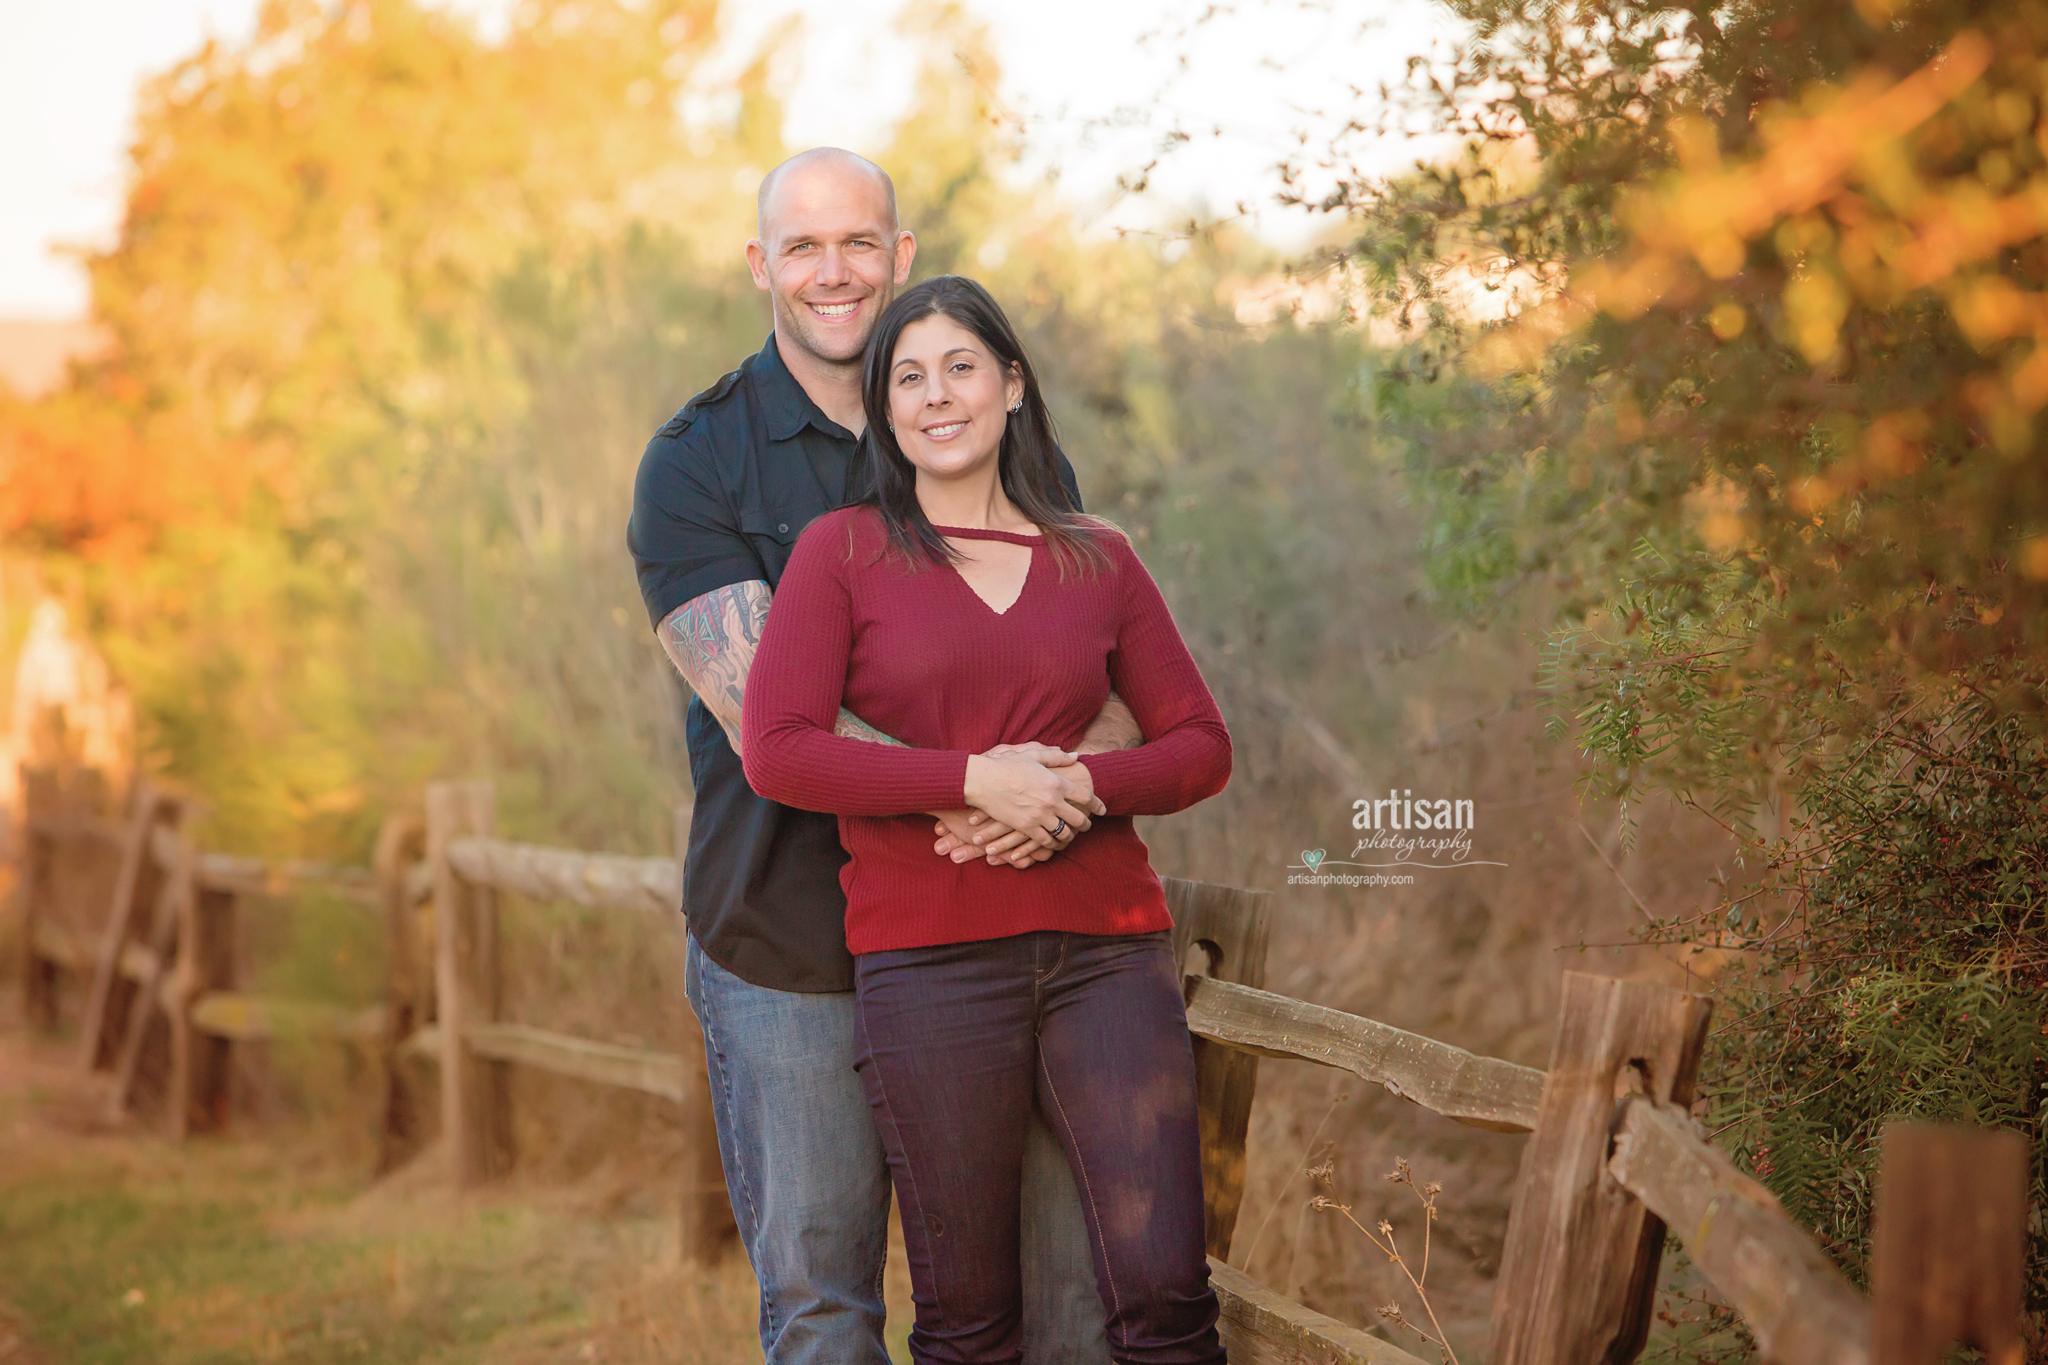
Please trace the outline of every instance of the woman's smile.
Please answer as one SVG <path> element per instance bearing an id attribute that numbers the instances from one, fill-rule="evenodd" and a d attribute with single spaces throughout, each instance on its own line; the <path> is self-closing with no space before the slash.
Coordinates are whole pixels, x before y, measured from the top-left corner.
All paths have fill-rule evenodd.
<path id="1" fill-rule="evenodd" d="M 968 425 L 967 419 L 952 419 L 945 422 L 925 427 L 923 431 L 926 437 L 935 441 L 950 440 Z"/>

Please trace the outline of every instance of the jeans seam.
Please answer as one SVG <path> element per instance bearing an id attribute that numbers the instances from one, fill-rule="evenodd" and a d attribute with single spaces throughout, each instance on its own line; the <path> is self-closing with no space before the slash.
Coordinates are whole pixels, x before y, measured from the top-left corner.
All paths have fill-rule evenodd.
<path id="1" fill-rule="evenodd" d="M 1062 932 L 1058 940 L 1058 952 L 1053 965 L 1041 976 L 1035 976 L 1034 987 L 1041 987 L 1047 984 L 1057 975 L 1064 965 L 1064 959 L 1070 936 Z"/>
<path id="2" fill-rule="evenodd" d="M 895 1144 L 898 1150 L 906 1151 L 903 1169 L 904 1179 L 916 1208 L 916 1215 L 922 1225 L 920 1231 L 927 1244 L 928 1252 L 931 1233 L 916 1184 L 912 1162 L 908 1160 L 907 1153 L 889 1096 L 884 1070 L 871 1042 L 864 1017 L 857 1007 L 855 1021 L 860 1035 L 861 1047 L 874 1071 L 877 1093 L 880 1098 L 879 1115 L 887 1124 L 896 1140 Z M 937 1256 L 933 1255 L 932 1298 L 935 1315 L 944 1316 L 938 1284 Z M 906 1232 L 909 1219 L 905 1216 Z"/>
<path id="3" fill-rule="evenodd" d="M 699 1020 L 707 1041 L 709 1055 L 717 1062 L 719 1087 L 723 1097 L 725 1113 L 730 1117 L 734 1111 L 733 1089 L 723 1049 L 718 1042 L 718 1026 L 712 1021 L 717 1012 L 711 1001 L 712 990 L 702 990 L 705 997 Z M 731 1147 L 741 1190 L 746 1202 L 751 1231 L 757 1238 L 761 1228 L 761 1218 L 754 1196 L 743 1144 L 736 1135 Z M 772 1333 L 780 1330 L 779 1313 L 771 1291 L 764 1279 L 760 1286 L 762 1307 Z M 700 989 L 706 973 L 699 971 Z"/>
<path id="4" fill-rule="evenodd" d="M 1112 1317 L 1121 1320 L 1120 1294 L 1114 1281 L 1114 1272 L 1108 1253 L 1108 1244 L 1079 1144 L 1041 1050 L 1039 1058 L 1040 1071 L 1044 1076 L 1061 1124 L 1072 1147 L 1072 1160 L 1079 1179 L 1080 1191 L 1085 1200 L 1098 1244 L 1102 1248 L 1104 1276 L 1110 1288 Z M 1126 1336 L 1119 1348 L 1127 1349 L 1129 1344 Z M 1126 1330 L 1119 1320 L 1118 1325 L 1120 1331 Z"/>

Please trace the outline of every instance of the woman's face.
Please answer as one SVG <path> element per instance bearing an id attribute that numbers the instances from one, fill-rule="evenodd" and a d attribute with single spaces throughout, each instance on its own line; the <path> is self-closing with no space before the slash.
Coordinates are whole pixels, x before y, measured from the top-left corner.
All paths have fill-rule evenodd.
<path id="1" fill-rule="evenodd" d="M 897 443 L 914 467 L 929 478 L 954 479 L 978 472 L 997 460 L 1010 406 L 1022 396 L 1022 380 L 1007 370 L 975 333 L 943 314 L 936 314 L 905 327 L 896 344 L 890 376 L 889 412 Z"/>

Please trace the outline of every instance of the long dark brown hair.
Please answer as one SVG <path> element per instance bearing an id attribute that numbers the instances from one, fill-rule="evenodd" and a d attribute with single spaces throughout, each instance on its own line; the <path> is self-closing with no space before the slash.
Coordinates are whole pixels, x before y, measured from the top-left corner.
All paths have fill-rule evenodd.
<path id="1" fill-rule="evenodd" d="M 1105 534 L 1121 534 L 1106 522 L 1078 513 L 1058 475 L 1058 449 L 1055 428 L 1030 360 L 1002 308 L 981 284 L 964 276 L 947 275 L 920 282 L 897 297 L 879 321 L 864 358 L 863 399 L 867 425 L 863 440 L 865 492 L 859 504 L 876 508 L 886 525 L 890 547 L 910 560 L 947 564 L 962 557 L 937 531 L 915 497 L 916 468 L 903 453 L 890 424 L 889 392 L 894 350 L 906 327 L 941 314 L 975 334 L 1006 373 L 1017 375 L 1024 385 L 1021 406 L 1008 417 L 998 456 L 998 474 L 1004 492 L 1021 513 L 1041 529 L 1061 571 L 1105 568 L 1109 560 L 1099 540 Z"/>

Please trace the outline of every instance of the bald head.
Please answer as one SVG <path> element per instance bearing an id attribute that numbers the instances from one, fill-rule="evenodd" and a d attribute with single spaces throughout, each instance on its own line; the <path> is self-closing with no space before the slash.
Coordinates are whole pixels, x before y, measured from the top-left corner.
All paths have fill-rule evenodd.
<path id="1" fill-rule="evenodd" d="M 816 194 L 863 194 L 879 192 L 887 229 L 893 233 L 899 228 L 895 189 L 891 177 L 876 164 L 854 153 L 834 147 L 816 147 L 797 154 L 771 170 L 760 183 L 757 200 L 757 236 L 764 242 L 770 240 L 770 229 L 787 191 L 801 191 L 806 198 Z"/>
<path id="2" fill-rule="evenodd" d="M 917 247 L 913 235 L 899 226 L 893 184 L 887 174 L 867 159 L 837 148 L 815 148 L 788 159 L 762 179 L 758 201 L 758 238 L 747 243 L 746 255 L 755 285 L 772 296 L 777 344 L 784 359 L 815 399 L 836 386 L 847 400 L 842 411 L 825 410 L 857 431 L 862 424 L 858 386 L 860 361 L 868 339 L 896 289 L 907 280 Z"/>

